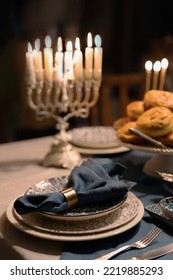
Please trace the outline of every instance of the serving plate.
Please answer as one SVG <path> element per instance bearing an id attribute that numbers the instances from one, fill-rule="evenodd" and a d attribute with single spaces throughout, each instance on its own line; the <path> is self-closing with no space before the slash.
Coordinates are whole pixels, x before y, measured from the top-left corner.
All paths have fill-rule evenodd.
<path id="1" fill-rule="evenodd" d="M 154 154 L 151 158 L 151 159 L 146 162 L 144 166 L 143 171 L 147 174 L 155 177 L 160 178 L 158 171 L 161 172 L 170 173 L 172 172 L 173 160 L 173 149 L 169 148 L 166 149 L 162 148 L 155 147 L 147 145 L 146 146 L 138 145 L 127 143 L 125 143 L 121 141 L 121 144 L 129 148 L 129 149 L 146 152 L 150 152 L 150 153 Z"/>
<path id="2" fill-rule="evenodd" d="M 109 202 L 104 203 L 102 204 L 98 204 L 90 205 L 89 207 L 77 208 L 73 208 L 68 210 L 68 211 L 61 213 L 49 213 L 45 212 L 40 214 L 53 219 L 67 221 L 79 221 L 93 219 L 104 216 L 111 213 L 112 212 L 116 209 L 120 207 L 125 201 L 126 200 L 126 196 L 120 200 L 115 199 Z M 51 178 L 44 180 L 41 181 L 28 188 L 26 192 L 25 191 L 25 195 L 36 194 L 42 194 L 46 193 L 59 192 L 63 190 L 67 187 L 68 180 L 68 176 L 63 176 L 61 177 L 57 177 Z"/>
<path id="3" fill-rule="evenodd" d="M 67 132 L 71 135 L 71 140 L 70 140 L 73 145 L 85 148 L 93 148 L 98 149 L 105 148 L 111 148 L 116 147 L 120 145 L 118 140 L 117 139 L 115 130 L 110 126 L 84 126 L 86 127 L 75 128 Z"/>
<path id="4" fill-rule="evenodd" d="M 107 226 L 104 226 L 105 221 L 105 217 L 97 218 L 102 220 L 102 224 L 103 225 L 99 224 L 97 229 L 91 228 L 90 232 L 86 232 L 83 228 L 81 232 L 76 231 L 76 228 L 74 231 L 70 229 L 70 231 L 64 229 L 62 233 L 60 232 L 59 225 L 62 221 L 54 221 L 49 219 L 49 223 L 45 224 L 44 222 L 45 218 L 42 220 L 43 224 L 39 224 L 39 222 L 41 217 L 37 220 L 36 229 L 32 221 L 30 225 L 26 224 L 26 220 L 22 221 L 21 217 L 17 216 L 13 208 L 13 200 L 8 206 L 6 213 L 7 218 L 12 225 L 21 231 L 27 234 L 37 237 L 51 240 L 62 241 L 81 241 L 94 240 L 98 239 L 105 238 L 125 232 L 133 227 L 138 223 L 139 223 L 142 218 L 144 213 L 144 209 L 143 205 L 139 199 L 135 195 L 131 193 L 130 202 L 128 206 L 127 204 L 124 208 L 127 214 L 129 211 L 129 207 L 133 205 L 136 215 L 132 214 L 135 217 L 125 222 L 124 219 L 126 219 L 126 214 L 123 216 L 121 211 L 122 219 L 121 217 L 122 224 L 120 223 L 118 227 L 116 218 L 112 224 L 108 222 Z M 86 223 L 86 220 L 81 222 L 74 222 L 75 224 Z M 113 212 L 107 216 L 115 214 Z M 92 225 L 92 223 L 89 224 Z M 32 214 L 27 214 L 30 215 Z"/>

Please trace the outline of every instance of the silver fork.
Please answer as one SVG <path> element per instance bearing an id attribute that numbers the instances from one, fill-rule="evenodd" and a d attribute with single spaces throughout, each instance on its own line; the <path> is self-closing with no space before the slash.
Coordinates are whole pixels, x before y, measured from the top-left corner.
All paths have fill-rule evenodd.
<path id="1" fill-rule="evenodd" d="M 132 248 L 136 248 L 141 249 L 147 247 L 151 242 L 155 240 L 155 239 L 162 230 L 163 229 L 157 228 L 159 227 L 154 227 L 148 234 L 141 239 L 131 244 L 127 245 L 126 245 L 115 250 L 114 251 L 107 254 L 101 257 L 96 259 L 97 260 L 107 260 L 120 253 L 127 250 Z"/>

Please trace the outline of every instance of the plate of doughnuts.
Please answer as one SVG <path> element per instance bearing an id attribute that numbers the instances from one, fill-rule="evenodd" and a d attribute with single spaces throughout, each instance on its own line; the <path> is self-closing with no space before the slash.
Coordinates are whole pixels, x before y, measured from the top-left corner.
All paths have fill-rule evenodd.
<path id="1" fill-rule="evenodd" d="M 167 91 L 157 90 L 150 90 L 145 93 L 143 100 L 136 100 L 129 103 L 126 108 L 126 115 L 114 121 L 113 126 L 116 132 L 117 138 L 120 140 L 121 144 L 133 150 L 137 150 L 145 152 L 150 152 L 155 154 L 149 161 L 145 163 L 143 170 L 146 174 L 153 176 L 158 177 L 158 173 L 155 171 L 166 172 L 171 172 L 173 164 L 173 98 L 173 93 Z M 167 148 L 163 148 L 155 146 L 139 136 L 134 134 L 129 129 L 131 128 L 135 129 L 152 138 L 162 143 Z"/>
<path id="2" fill-rule="evenodd" d="M 113 125 L 119 139 L 124 143 L 135 145 L 143 146 L 148 148 L 148 144 L 145 140 L 140 137 L 133 134 L 129 131 L 129 128 L 135 128 L 144 133 L 150 137 L 159 141 L 166 146 L 170 147 L 169 152 L 173 149 L 173 93 L 167 91 L 157 90 L 151 90 L 145 93 L 143 100 L 136 100 L 129 103 L 126 108 L 126 116 L 120 118 L 114 121 Z M 156 148 L 156 151 L 161 151 L 165 149 Z"/>

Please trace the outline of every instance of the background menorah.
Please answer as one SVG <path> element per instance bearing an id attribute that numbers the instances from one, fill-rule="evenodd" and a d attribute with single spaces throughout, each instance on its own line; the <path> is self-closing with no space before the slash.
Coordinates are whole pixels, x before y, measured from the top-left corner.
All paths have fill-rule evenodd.
<path id="1" fill-rule="evenodd" d="M 86 118 L 89 116 L 90 108 L 96 104 L 99 97 L 99 92 L 101 83 L 101 79 L 88 79 L 84 80 L 72 79 L 64 79 L 60 82 L 55 79 L 51 82 L 45 81 L 45 82 L 41 79 L 36 81 L 36 85 L 34 89 L 31 84 L 27 84 L 27 98 L 28 104 L 31 109 L 35 111 L 36 117 L 40 120 L 46 118 L 52 118 L 56 120 L 56 128 L 59 132 L 54 136 L 54 142 L 51 148 L 51 150 L 46 156 L 43 163 L 46 166 L 61 166 L 65 168 L 71 168 L 75 165 L 79 163 L 81 159 L 80 155 L 73 147 L 69 142 L 70 136 L 67 131 L 69 124 L 69 119 L 73 117 L 77 117 Z M 44 75 L 44 70 L 38 74 L 40 75 Z"/>

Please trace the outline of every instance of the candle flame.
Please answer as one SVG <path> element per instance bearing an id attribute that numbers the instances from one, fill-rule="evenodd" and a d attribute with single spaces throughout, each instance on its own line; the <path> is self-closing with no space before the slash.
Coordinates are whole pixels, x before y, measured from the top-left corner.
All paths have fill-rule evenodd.
<path id="1" fill-rule="evenodd" d="M 35 43 L 35 47 L 36 51 L 39 51 L 40 49 L 40 39 L 36 39 Z"/>
<path id="2" fill-rule="evenodd" d="M 165 58 L 163 58 L 161 62 L 161 66 L 163 69 L 167 69 L 168 65 L 169 64 L 167 59 Z"/>
<path id="3" fill-rule="evenodd" d="M 32 52 L 32 46 L 30 42 L 28 42 L 28 52 Z"/>
<path id="4" fill-rule="evenodd" d="M 95 38 L 95 43 L 96 47 L 101 47 L 101 39 L 100 35 L 96 35 Z"/>
<path id="5" fill-rule="evenodd" d="M 92 47 L 92 36 L 90 32 L 89 31 L 87 38 L 87 45 L 88 47 Z"/>
<path id="6" fill-rule="evenodd" d="M 145 64 L 145 67 L 146 71 L 151 71 L 152 69 L 152 62 L 151 61 L 147 61 Z"/>
<path id="7" fill-rule="evenodd" d="M 57 50 L 60 52 L 62 52 L 62 48 L 63 50 L 62 45 L 62 38 L 60 37 L 58 37 L 57 46 Z"/>
<path id="8" fill-rule="evenodd" d="M 80 39 L 77 37 L 75 41 L 75 48 L 78 50 L 80 50 Z"/>
<path id="9" fill-rule="evenodd" d="M 66 47 L 67 52 L 68 51 L 72 51 L 73 50 L 72 43 L 71 41 L 68 41 Z"/>
<path id="10" fill-rule="evenodd" d="M 48 34 L 45 38 L 45 44 L 47 48 L 50 48 L 51 47 L 51 43 L 52 43 L 51 39 L 49 35 Z"/>
<path id="11" fill-rule="evenodd" d="M 154 71 L 159 72 L 161 68 L 161 64 L 160 61 L 157 61 L 155 62 L 153 67 Z"/>

